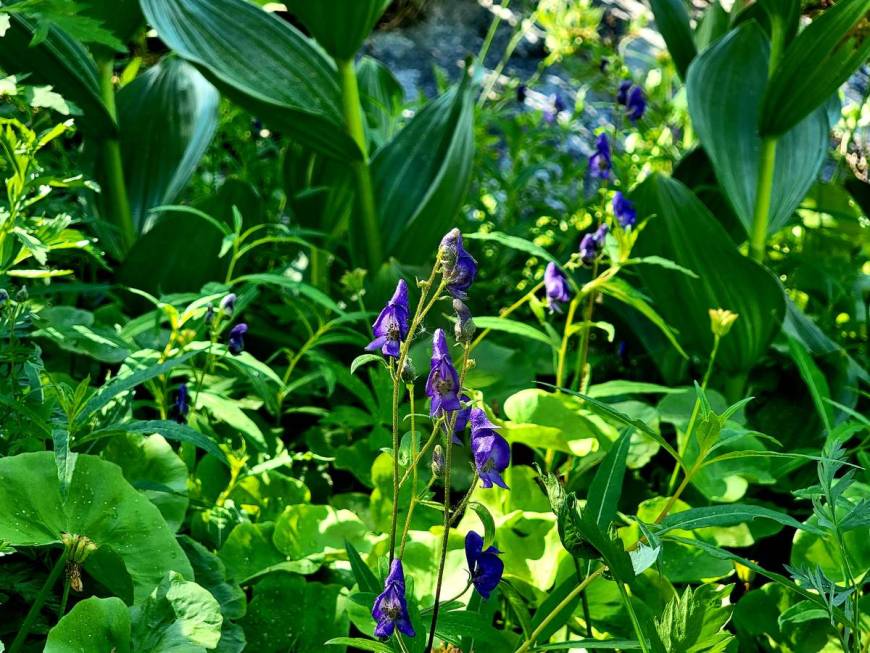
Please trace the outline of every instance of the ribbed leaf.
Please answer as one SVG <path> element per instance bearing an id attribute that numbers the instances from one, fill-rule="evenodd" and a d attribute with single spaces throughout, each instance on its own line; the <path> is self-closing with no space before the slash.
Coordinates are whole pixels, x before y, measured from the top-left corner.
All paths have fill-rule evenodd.
<path id="1" fill-rule="evenodd" d="M 219 4 L 208 0 L 141 0 L 142 8 L 149 22 L 168 46 L 195 65 L 224 93 L 245 108 L 297 140 L 327 155 L 354 160 L 361 158 L 359 149 L 348 134 L 343 121 L 341 94 L 336 71 L 327 57 L 290 24 L 244 0 L 222 0 Z"/>
<path id="2" fill-rule="evenodd" d="M 386 253 L 409 264 L 428 260 L 441 238 L 450 228 L 467 190 L 473 161 L 473 107 L 470 81 L 466 77 L 463 82 L 429 104 L 417 114 L 391 142 L 379 150 L 372 161 L 372 174 Z"/>
<path id="3" fill-rule="evenodd" d="M 784 513 L 760 506 L 739 504 L 728 504 L 689 509 L 668 515 L 660 524 L 661 531 L 656 531 L 659 535 L 675 529 L 688 530 L 716 526 L 732 526 L 751 521 L 758 518 L 771 520 L 786 526 L 798 529 L 816 530 L 812 527 L 804 524 Z"/>
<path id="4" fill-rule="evenodd" d="M 667 321 L 679 330 L 681 342 L 687 350 L 706 359 L 713 344 L 708 309 L 722 307 L 740 315 L 729 334 L 721 342 L 717 364 L 731 371 L 746 371 L 761 357 L 780 328 L 785 310 L 784 296 L 778 281 L 763 267 L 740 254 L 721 226 L 698 199 L 681 182 L 658 175 L 652 175 L 632 194 L 642 215 L 653 215 L 636 247 L 638 255 L 657 253 L 699 274 L 697 279 L 664 268 L 648 267 L 643 276 L 645 288 Z"/>
<path id="5" fill-rule="evenodd" d="M 127 42 L 144 23 L 144 18 L 138 0 L 89 0 L 82 4 L 82 13 L 100 21 L 102 27 L 110 31 L 123 42 Z"/>
<path id="6" fill-rule="evenodd" d="M 29 19 L 14 14 L 9 16 L 10 26 L 0 41 L 0 66 L 9 73 L 29 73 L 29 82 L 39 82 L 52 85 L 55 90 L 81 108 L 85 115 L 77 118 L 77 122 L 88 135 L 103 136 L 114 134 L 117 128 L 101 99 L 96 68 L 93 60 L 84 46 L 55 27 L 49 29 L 46 38 L 37 45 L 30 47 L 36 28 Z"/>
<path id="7" fill-rule="evenodd" d="M 599 528 L 606 531 L 615 517 L 619 500 L 621 496 L 628 452 L 630 447 L 632 428 L 627 428 L 609 451 L 600 465 L 592 481 L 587 496 L 586 511 L 591 511 Z"/>
<path id="8" fill-rule="evenodd" d="M 683 0 L 650 0 L 650 4 L 655 16 L 656 26 L 664 39 L 681 79 L 685 79 L 687 70 L 696 54 L 695 44 L 690 24 L 688 12 Z"/>
<path id="9" fill-rule="evenodd" d="M 370 151 L 375 151 L 391 140 L 397 130 L 403 102 L 404 92 L 401 85 L 390 69 L 380 62 L 365 55 L 359 61 L 356 67 L 361 103 L 366 119 Z"/>
<path id="10" fill-rule="evenodd" d="M 391 1 L 392 0 L 332 0 L 328 2 L 305 0 L 287 0 L 286 5 L 291 13 L 296 15 L 324 49 L 332 56 L 338 59 L 349 59 L 353 57 Z"/>
<path id="11" fill-rule="evenodd" d="M 148 216 L 149 210 L 156 206 L 170 204 L 188 181 L 209 144 L 217 126 L 218 92 L 193 65 L 175 57 L 164 58 L 117 94 L 117 102 L 125 176 L 134 224 L 140 232 L 148 231 L 158 216 Z"/>
<path id="12" fill-rule="evenodd" d="M 512 334 L 540 342 L 554 348 L 558 347 L 559 343 L 551 338 L 543 332 L 525 323 L 505 318 L 497 317 L 482 316 L 473 318 L 475 323 L 479 328 Z"/>
<path id="13" fill-rule="evenodd" d="M 762 143 L 758 128 L 762 99 L 767 83 L 767 68 L 770 47 L 765 34 L 755 21 L 749 21 L 723 38 L 695 59 L 690 68 L 687 79 L 688 104 L 693 125 L 713 165 L 718 180 L 735 210 L 747 234 L 751 232 Z M 823 107 L 810 115 L 781 137 L 778 142 L 768 232 L 775 232 L 785 225 L 815 180 L 823 161 L 828 144 L 828 121 Z"/>
<path id="14" fill-rule="evenodd" d="M 760 126 L 762 134 L 779 135 L 786 132 L 827 101 L 858 67 L 864 63 L 870 53 L 870 41 L 866 25 L 859 27 L 860 21 L 866 21 L 870 6 L 870 0 L 839 0 L 801 32 L 790 44 L 772 75 L 765 95 Z"/>

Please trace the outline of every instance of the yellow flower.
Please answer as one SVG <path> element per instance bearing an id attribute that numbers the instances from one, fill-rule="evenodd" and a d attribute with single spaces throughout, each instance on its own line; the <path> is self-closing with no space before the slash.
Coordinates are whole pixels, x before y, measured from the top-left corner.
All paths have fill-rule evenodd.
<path id="1" fill-rule="evenodd" d="M 711 329 L 715 337 L 721 337 L 727 335 L 739 315 L 726 309 L 718 308 L 708 310 L 711 322 Z"/>

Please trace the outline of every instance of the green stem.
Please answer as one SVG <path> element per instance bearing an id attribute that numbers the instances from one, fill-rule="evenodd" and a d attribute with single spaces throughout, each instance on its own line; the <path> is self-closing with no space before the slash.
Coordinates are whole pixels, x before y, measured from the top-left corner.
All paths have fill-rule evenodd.
<path id="1" fill-rule="evenodd" d="M 398 417 L 400 378 L 401 371 L 394 369 L 394 359 L 390 358 L 390 374 L 393 379 L 392 412 L 392 431 L 393 485 L 391 531 L 390 538 L 390 552 L 389 559 L 391 563 L 394 559 L 398 516 L 399 488 L 399 449 L 400 445 L 398 429 Z"/>
<path id="2" fill-rule="evenodd" d="M 762 142 L 761 157 L 760 161 L 752 228 L 750 243 L 750 255 L 756 262 L 762 262 L 765 255 L 769 217 L 772 195 L 775 168 L 776 148 L 777 141 L 775 137 L 765 137 Z"/>
<path id="3" fill-rule="evenodd" d="M 64 586 L 60 606 L 58 612 L 58 618 L 61 619 L 65 614 L 70 592 L 71 582 L 69 576 L 67 575 L 64 582 Z"/>
<path id="4" fill-rule="evenodd" d="M 368 151 L 363 121 L 358 84 L 353 59 L 337 60 L 341 81 L 344 113 L 349 133 L 359 147 L 362 154 L 362 159 L 353 163 L 362 214 L 366 251 L 369 269 L 376 270 L 383 261 L 383 254 L 378 219 L 368 158 Z"/>
<path id="5" fill-rule="evenodd" d="M 64 570 L 67 558 L 67 551 L 65 549 L 56 562 L 44 584 L 27 614 L 16 636 L 9 649 L 9 653 L 18 653 L 22 648 L 33 625 L 56 582 L 60 575 Z"/>
<path id="6" fill-rule="evenodd" d="M 648 653 L 649 648 L 638 618 L 624 585 L 621 581 L 617 581 L 617 585 L 626 608 L 632 623 L 633 628 L 643 653 Z"/>
<path id="7" fill-rule="evenodd" d="M 136 233 L 133 222 L 124 175 L 120 143 L 117 136 L 106 136 L 100 143 L 102 153 L 105 176 L 105 183 L 102 190 L 107 200 L 110 220 L 118 229 L 121 241 L 121 252 L 129 251 L 136 239 Z M 117 125 L 117 113 L 113 80 L 113 61 L 111 57 L 98 60 L 98 68 L 101 98 L 109 114 Z"/>

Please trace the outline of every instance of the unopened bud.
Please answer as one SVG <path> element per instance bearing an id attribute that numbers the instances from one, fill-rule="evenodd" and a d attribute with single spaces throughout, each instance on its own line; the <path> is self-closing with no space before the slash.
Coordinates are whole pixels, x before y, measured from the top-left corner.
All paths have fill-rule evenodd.
<path id="1" fill-rule="evenodd" d="M 459 244 L 461 236 L 461 231 L 457 228 L 452 228 L 443 238 L 440 244 L 439 249 L 440 258 L 444 269 L 449 270 L 453 268 L 457 261 Z"/>
<path id="2" fill-rule="evenodd" d="M 221 300 L 220 305 L 221 310 L 227 317 L 231 317 L 234 314 L 237 297 L 235 293 L 230 293 Z"/>
<path id="3" fill-rule="evenodd" d="M 27 292 L 26 286 L 22 286 L 16 294 L 15 298 L 17 302 L 26 302 L 29 297 L 28 290 Z"/>
<path id="4" fill-rule="evenodd" d="M 459 299 L 453 299 L 453 308 L 456 313 L 457 319 L 454 328 L 454 332 L 457 342 L 462 343 L 470 343 L 476 330 L 476 326 L 474 322 L 470 311 L 466 305 Z"/>
<path id="5" fill-rule="evenodd" d="M 409 357 L 406 357 L 401 370 L 400 377 L 403 382 L 407 384 L 413 383 L 416 378 L 416 372 L 412 362 Z"/>
<path id="6" fill-rule="evenodd" d="M 711 329 L 713 334 L 718 337 L 722 337 L 728 334 L 739 315 L 726 309 L 718 308 L 709 310 L 709 314 L 711 322 Z"/>
<path id="7" fill-rule="evenodd" d="M 444 471 L 444 454 L 441 445 L 436 445 L 432 453 L 431 470 L 434 477 L 438 478 L 442 476 Z"/>

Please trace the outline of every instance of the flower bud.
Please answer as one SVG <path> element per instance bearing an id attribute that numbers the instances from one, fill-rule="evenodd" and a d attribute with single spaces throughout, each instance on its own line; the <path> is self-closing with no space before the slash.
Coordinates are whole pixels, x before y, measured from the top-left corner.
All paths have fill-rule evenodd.
<path id="1" fill-rule="evenodd" d="M 711 322 L 711 330 L 715 337 L 722 337 L 728 334 L 739 315 L 726 309 L 719 308 L 715 309 L 709 309 L 709 314 Z"/>
<path id="2" fill-rule="evenodd" d="M 476 330 L 476 326 L 474 322 L 470 311 L 466 305 L 459 299 L 453 299 L 453 308 L 456 313 L 457 319 L 454 328 L 455 338 L 457 342 L 465 344 L 470 343 Z"/>
<path id="3" fill-rule="evenodd" d="M 237 297 L 235 293 L 230 293 L 221 300 L 220 305 L 221 310 L 227 317 L 231 317 L 234 314 Z"/>
<path id="4" fill-rule="evenodd" d="M 1 288 L 0 289 L 0 308 L 4 307 L 6 303 L 7 303 L 9 299 L 9 295 L 7 291 L 5 289 Z"/>
<path id="5" fill-rule="evenodd" d="M 215 316 L 215 312 L 213 304 L 209 303 L 207 307 L 206 311 L 204 315 L 204 321 L 205 325 L 211 325 L 213 321 Z"/>
<path id="6" fill-rule="evenodd" d="M 26 286 L 22 286 L 16 294 L 15 298 L 17 302 L 26 302 L 29 297 L 28 290 L 27 292 Z"/>
<path id="7" fill-rule="evenodd" d="M 440 444 L 435 446 L 432 455 L 431 466 L 431 470 L 434 477 L 439 478 L 443 475 L 445 463 L 443 450 Z"/>
<path id="8" fill-rule="evenodd" d="M 416 377 L 416 371 L 412 362 L 409 357 L 406 356 L 400 375 L 402 381 L 407 384 L 411 384 L 415 381 Z"/>

